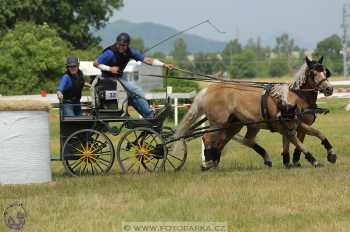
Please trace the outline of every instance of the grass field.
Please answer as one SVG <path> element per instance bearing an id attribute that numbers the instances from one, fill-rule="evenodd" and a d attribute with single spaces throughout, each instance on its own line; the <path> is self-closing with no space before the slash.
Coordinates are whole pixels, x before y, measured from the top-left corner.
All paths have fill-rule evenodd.
<path id="1" fill-rule="evenodd" d="M 120 175 L 116 162 L 111 173 L 107 176 L 87 177 L 68 177 L 60 162 L 52 162 L 53 177 L 54 182 L 47 184 L 20 186 L 0 186 L 0 208 L 3 209 L 14 201 L 22 201 L 28 215 L 24 231 L 46 232 L 51 231 L 78 231 L 93 232 L 121 231 L 122 221 L 211 221 L 228 222 L 229 231 L 350 231 L 350 150 L 349 146 L 350 114 L 344 111 L 346 100 L 331 100 L 320 101 L 320 106 L 330 108 L 331 114 L 319 116 L 315 125 L 325 133 L 335 148 L 338 158 L 336 165 L 326 162 L 326 153 L 316 138 L 307 137 L 306 145 L 326 167 L 316 169 L 312 167 L 303 159 L 301 169 L 283 169 L 280 155 L 281 147 L 281 136 L 264 131 L 258 137 L 258 142 L 270 152 L 275 165 L 270 169 L 264 166 L 261 158 L 252 151 L 233 142 L 229 143 L 219 169 L 202 173 L 199 168 L 200 162 L 200 144 L 198 139 L 189 143 L 189 157 L 184 169 L 176 173 L 166 173 L 138 176 Z M 51 115 L 52 152 L 57 155 L 59 151 L 58 141 L 59 137 L 57 115 L 54 111 Z M 10 231 L 1 220 L 0 231 Z"/>

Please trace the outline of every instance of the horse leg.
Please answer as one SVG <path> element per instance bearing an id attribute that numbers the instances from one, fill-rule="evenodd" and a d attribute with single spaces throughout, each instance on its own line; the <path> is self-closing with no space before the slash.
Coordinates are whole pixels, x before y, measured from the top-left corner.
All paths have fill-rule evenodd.
<path id="1" fill-rule="evenodd" d="M 296 146 L 296 148 L 304 153 L 306 159 L 315 167 L 319 167 L 324 166 L 318 162 L 313 155 L 309 152 L 301 141 L 297 138 L 296 134 L 290 135 L 291 134 L 286 134 L 287 138 Z"/>
<path id="2" fill-rule="evenodd" d="M 301 151 L 296 148 L 295 147 L 293 154 L 293 167 L 301 167 L 300 161 Z M 302 142 L 303 144 L 305 137 L 305 131 L 300 127 L 299 127 L 297 132 L 297 136 L 301 143 Z"/>
<path id="3" fill-rule="evenodd" d="M 283 146 L 283 150 L 281 154 L 283 159 L 283 164 L 285 168 L 289 168 L 291 167 L 290 162 L 289 146 L 290 144 L 289 139 L 284 135 L 282 136 Z"/>
<path id="4" fill-rule="evenodd" d="M 203 165 L 202 163 L 201 170 L 204 171 L 208 170 L 212 168 L 216 168 L 219 162 L 221 154 L 221 152 L 216 146 L 220 140 L 219 138 L 220 134 L 220 132 L 209 132 L 211 133 L 207 133 L 202 136 L 202 140 L 204 145 L 204 153 L 205 161 Z"/>
<path id="5" fill-rule="evenodd" d="M 217 167 L 220 161 L 221 155 L 221 153 L 224 147 L 227 143 L 232 137 L 232 136 L 240 131 L 242 127 L 241 125 L 237 126 L 232 126 L 227 129 L 221 131 L 208 133 L 203 135 L 203 141 L 205 148 L 204 152 L 205 160 L 205 165 L 202 166 L 202 170 L 205 171 L 213 167 Z"/>
<path id="6" fill-rule="evenodd" d="M 264 164 L 269 167 L 272 167 L 272 160 L 271 158 L 265 149 L 255 142 L 256 135 L 257 135 L 260 129 L 252 127 L 247 127 L 247 131 L 245 136 L 244 138 L 238 134 L 233 137 L 233 139 L 241 144 L 251 148 L 261 156 L 264 160 Z"/>
<path id="7" fill-rule="evenodd" d="M 321 143 L 325 148 L 327 151 L 327 160 L 332 163 L 335 163 L 337 158 L 337 157 L 333 149 L 333 147 L 330 143 L 325 135 L 320 131 L 304 123 L 301 123 L 300 127 L 304 130 L 307 135 L 318 137 L 320 139 Z"/>

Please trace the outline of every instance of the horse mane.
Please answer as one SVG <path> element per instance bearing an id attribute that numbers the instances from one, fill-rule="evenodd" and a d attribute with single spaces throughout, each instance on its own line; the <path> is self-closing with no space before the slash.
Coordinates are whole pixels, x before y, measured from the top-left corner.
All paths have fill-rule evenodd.
<path id="1" fill-rule="evenodd" d="M 306 81 L 307 78 L 305 73 L 308 66 L 304 63 L 298 71 L 296 72 L 294 80 L 289 84 L 289 89 L 292 90 L 300 90 L 302 86 L 303 86 Z"/>

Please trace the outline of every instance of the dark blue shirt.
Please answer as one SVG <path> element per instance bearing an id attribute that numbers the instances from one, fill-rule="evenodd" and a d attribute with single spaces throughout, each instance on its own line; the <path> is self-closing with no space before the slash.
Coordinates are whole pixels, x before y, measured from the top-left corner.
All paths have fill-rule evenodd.
<path id="1" fill-rule="evenodd" d="M 110 49 L 108 49 L 96 58 L 99 64 L 103 64 L 108 65 L 118 63 L 118 59 L 120 59 L 120 58 L 116 56 L 114 52 Z M 130 58 L 135 60 L 143 62 L 145 57 L 139 50 L 132 48 L 130 48 L 131 56 Z"/>
<path id="2" fill-rule="evenodd" d="M 59 91 L 64 92 L 64 91 L 69 89 L 72 88 L 72 84 L 73 86 L 71 79 L 68 74 L 64 74 L 61 79 L 60 82 L 59 87 Z"/>

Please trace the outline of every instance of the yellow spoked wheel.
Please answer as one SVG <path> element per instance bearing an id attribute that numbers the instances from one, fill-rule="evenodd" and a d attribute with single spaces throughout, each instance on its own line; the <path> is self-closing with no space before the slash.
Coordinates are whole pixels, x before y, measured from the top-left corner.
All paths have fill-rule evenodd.
<path id="1" fill-rule="evenodd" d="M 124 134 L 119 141 L 117 149 L 117 159 L 122 173 L 137 174 L 141 174 L 147 172 L 155 172 L 164 171 L 164 164 L 166 159 L 167 153 L 166 147 L 162 138 L 157 132 L 149 128 L 140 127 L 140 128 L 131 129 Z"/>
<path id="2" fill-rule="evenodd" d="M 104 175 L 109 171 L 113 164 L 115 157 L 114 149 L 112 144 L 108 137 L 104 134 L 98 131 L 91 129 L 84 129 L 75 132 L 67 138 L 63 146 L 62 153 L 63 151 L 63 163 L 65 168 L 70 174 L 75 176 L 90 175 Z"/>
<path id="3" fill-rule="evenodd" d="M 166 144 L 167 150 L 167 158 L 165 162 L 165 170 L 168 171 L 168 170 L 173 171 L 179 171 L 184 165 L 186 161 L 187 157 L 187 147 L 186 143 L 184 139 L 183 139 L 170 143 Z M 172 139 L 175 134 L 175 132 L 172 128 L 166 127 L 164 127 L 161 133 L 162 138 L 166 141 L 169 139 Z"/>

